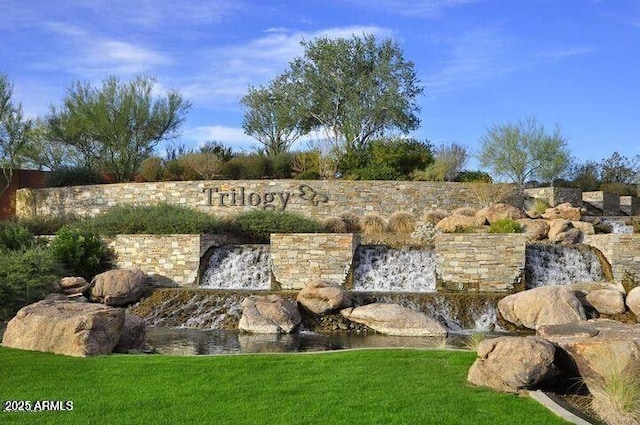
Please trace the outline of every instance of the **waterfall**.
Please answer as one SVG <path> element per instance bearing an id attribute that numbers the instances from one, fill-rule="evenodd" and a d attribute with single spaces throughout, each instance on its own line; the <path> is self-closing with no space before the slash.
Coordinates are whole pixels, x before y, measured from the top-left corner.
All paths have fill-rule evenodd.
<path id="1" fill-rule="evenodd" d="M 384 246 L 361 246 L 356 249 L 353 289 L 355 291 L 408 292 L 435 292 L 435 255 L 433 251 L 417 249 L 395 249 Z"/>
<path id="2" fill-rule="evenodd" d="M 633 234 L 634 230 L 633 226 L 627 225 L 626 220 L 618 220 L 611 218 L 603 218 L 601 222 L 611 228 L 611 233 L 618 234 Z"/>
<path id="3" fill-rule="evenodd" d="M 604 281 L 604 276 L 602 266 L 596 254 L 588 246 L 567 246 L 535 244 L 526 246 L 525 278 L 526 288 L 532 288 L 550 285 L 569 285 L 574 283 L 594 281 Z"/>
<path id="4" fill-rule="evenodd" d="M 269 290 L 271 285 L 270 262 L 269 245 L 225 245 L 215 249 L 210 258 L 206 269 L 201 278 L 201 287 L 212 289 L 256 289 Z"/>

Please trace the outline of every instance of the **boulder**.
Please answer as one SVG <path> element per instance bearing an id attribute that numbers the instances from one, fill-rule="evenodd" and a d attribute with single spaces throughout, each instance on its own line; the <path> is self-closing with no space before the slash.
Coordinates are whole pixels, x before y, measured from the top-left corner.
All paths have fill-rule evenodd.
<path id="1" fill-rule="evenodd" d="M 355 308 L 352 307 L 341 310 L 341 314 L 347 319 L 357 323 L 363 324 L 383 334 L 399 336 L 447 336 L 447 328 L 434 319 L 429 317 L 422 313 L 417 312 L 397 304 L 387 303 L 373 303 Z"/>
<path id="2" fill-rule="evenodd" d="M 618 290 L 614 289 L 598 289 L 589 292 L 584 298 L 583 305 L 594 308 L 598 313 L 603 314 L 612 315 L 621 314 L 625 312 L 624 294 Z"/>
<path id="3" fill-rule="evenodd" d="M 511 205 L 501 203 L 497 203 L 488 207 L 483 208 L 476 213 L 476 217 L 481 220 L 483 225 L 485 221 L 491 224 L 498 220 L 502 219 L 506 219 L 517 220 L 525 217 L 524 216 L 523 212 L 519 209 Z"/>
<path id="4" fill-rule="evenodd" d="M 524 218 L 526 219 L 519 219 L 517 220 L 520 224 L 522 228 L 523 232 L 529 240 L 542 240 L 548 238 L 549 228 L 549 223 L 544 220 L 539 220 Z"/>
<path id="5" fill-rule="evenodd" d="M 581 221 L 571 221 L 572 225 L 574 228 L 579 230 L 585 235 L 591 235 L 595 234 L 595 229 L 593 224 L 587 222 Z"/>
<path id="6" fill-rule="evenodd" d="M 596 319 L 578 324 L 570 324 L 543 326 L 538 329 L 537 335 L 552 342 L 557 348 L 557 365 L 567 373 L 573 373 L 582 377 L 588 387 L 592 382 L 600 380 L 614 371 L 634 370 L 640 370 L 640 325 L 630 325 L 606 319 Z"/>
<path id="7" fill-rule="evenodd" d="M 143 319 L 126 312 L 123 326 L 120 337 L 114 349 L 115 352 L 125 353 L 134 350 L 138 350 L 143 347 L 146 330 L 146 326 Z"/>
<path id="8" fill-rule="evenodd" d="M 542 214 L 542 217 L 548 220 L 562 219 L 572 221 L 580 221 L 581 217 L 581 209 L 578 207 L 574 207 L 569 203 L 564 203 L 548 209 Z"/>
<path id="9" fill-rule="evenodd" d="M 567 220 L 559 219 L 548 221 L 549 225 L 548 237 L 550 241 L 555 242 L 559 234 L 563 233 L 573 228 L 571 221 Z"/>
<path id="10" fill-rule="evenodd" d="M 531 336 L 525 337 L 501 337 L 484 340 L 479 344 L 477 352 L 478 356 L 468 373 L 467 381 L 474 385 L 488 387 L 498 391 L 515 393 L 522 389 L 528 389 L 533 387 L 543 379 L 550 369 L 554 359 L 555 349 L 554 345 L 544 339 Z"/>
<path id="11" fill-rule="evenodd" d="M 572 228 L 564 232 L 558 233 L 552 241 L 560 244 L 569 245 L 581 243 L 583 241 L 584 237 L 583 233 L 579 229 Z"/>
<path id="12" fill-rule="evenodd" d="M 638 317 L 640 318 L 640 287 L 635 287 L 628 292 L 626 299 L 626 304 L 630 311 L 634 313 Z"/>
<path id="13" fill-rule="evenodd" d="M 90 300 L 96 302 L 100 302 L 110 306 L 125 306 L 129 304 L 137 302 L 144 293 L 146 289 L 146 275 L 139 269 L 135 268 L 133 269 L 120 269 L 110 270 L 97 275 L 93 279 L 91 283 Z"/>
<path id="14" fill-rule="evenodd" d="M 297 302 L 312 313 L 320 315 L 328 313 L 332 311 L 350 306 L 351 302 L 345 290 L 337 283 L 326 281 L 318 281 L 307 284 L 297 296 Z"/>
<path id="15" fill-rule="evenodd" d="M 255 333 L 291 333 L 301 321 L 301 317 L 296 305 L 290 300 L 277 295 L 269 295 L 265 296 L 250 296 L 245 298 L 242 303 L 243 310 L 241 318 L 239 322 L 239 329 L 246 332 Z"/>
<path id="16" fill-rule="evenodd" d="M 569 323 L 586 320 L 585 312 L 581 303 L 573 291 L 565 286 L 554 285 L 530 289 L 525 291 L 506 296 L 498 302 L 498 310 L 504 319 L 518 326 L 523 326 L 530 329 L 537 329 L 541 326 L 545 325 Z"/>
<path id="17" fill-rule="evenodd" d="M 436 224 L 435 228 L 441 231 L 451 233 L 456 232 L 472 227 L 479 226 L 484 224 L 484 220 L 480 219 L 476 217 L 472 217 L 461 215 L 455 214 L 444 218 Z"/>
<path id="18" fill-rule="evenodd" d="M 2 341 L 4 346 L 21 349 L 47 352 L 80 357 L 107 354 L 112 352 L 120 337 L 125 318 L 125 313 L 124 309 L 109 307 L 104 305 L 55 300 L 44 300 L 39 302 L 23 307 L 7 325 Z"/>
<path id="19" fill-rule="evenodd" d="M 59 282 L 60 292 L 65 295 L 69 295 L 82 294 L 90 288 L 90 284 L 82 277 L 63 277 Z"/>

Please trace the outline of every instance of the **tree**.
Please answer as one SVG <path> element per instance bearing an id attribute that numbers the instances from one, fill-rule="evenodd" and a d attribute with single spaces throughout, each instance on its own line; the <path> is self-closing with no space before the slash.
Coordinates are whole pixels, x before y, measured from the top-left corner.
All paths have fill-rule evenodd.
<path id="1" fill-rule="evenodd" d="M 0 168 L 4 178 L 4 181 L 0 187 L 0 197 L 5 192 L 10 185 L 14 169 L 18 168 L 25 160 L 30 145 L 32 129 L 33 124 L 31 120 L 24 118 L 21 104 L 14 104 L 12 99 L 13 93 L 13 85 L 5 74 L 0 74 Z"/>
<path id="2" fill-rule="evenodd" d="M 601 174 L 601 181 L 604 183 L 612 183 L 633 184 L 638 183 L 638 179 L 640 178 L 640 155 L 636 155 L 635 157 L 630 159 L 620 154 L 616 151 L 608 158 L 602 160 L 600 168 Z"/>
<path id="3" fill-rule="evenodd" d="M 594 161 L 579 162 L 578 160 L 574 160 L 569 171 L 569 176 L 571 180 L 571 185 L 584 191 L 594 191 L 598 190 L 601 184 L 600 177 L 601 179 L 601 165 Z"/>
<path id="4" fill-rule="evenodd" d="M 505 177 L 522 187 L 528 181 L 534 179 L 551 182 L 562 174 L 568 168 L 570 157 L 566 140 L 561 134 L 559 127 L 555 128 L 551 135 L 546 132 L 543 125 L 534 118 L 530 118 L 526 120 L 500 125 L 493 125 L 481 139 L 481 147 L 479 155 L 479 159 L 481 166 L 489 168 L 496 175 Z"/>
<path id="5" fill-rule="evenodd" d="M 291 63 L 291 80 L 297 84 L 298 101 L 304 118 L 302 124 L 306 131 L 323 130 L 337 156 L 362 152 L 370 140 L 383 137 L 392 129 L 405 134 L 419 126 L 420 121 L 416 114 L 420 111 L 415 99 L 424 91 L 417 78 L 413 63 L 405 60 L 399 45 L 388 38 L 379 43 L 372 34 L 359 37 L 332 39 L 324 37 L 301 43 L 304 48 L 304 55 Z"/>
<path id="6" fill-rule="evenodd" d="M 51 137 L 47 123 L 43 120 L 39 118 L 33 121 L 31 136 L 31 140 L 27 154 L 29 163 L 33 166 L 39 169 L 55 170 L 64 167 L 74 167 L 82 163 L 81 157 L 76 149 L 72 146 L 59 140 L 55 140 Z"/>
<path id="7" fill-rule="evenodd" d="M 154 79 L 144 76 L 139 76 L 132 80 L 124 82 L 112 75 L 103 80 L 101 88 L 94 88 L 88 83 L 74 82 L 68 91 L 59 110 L 53 107 L 48 118 L 49 129 L 52 140 L 66 143 L 74 147 L 84 159 L 84 166 L 94 169 L 102 167 L 106 171 L 113 172 L 119 181 L 130 181 L 144 158 L 148 157 L 159 142 L 177 137 L 181 126 L 191 105 L 175 90 L 169 91 L 165 97 L 158 98 L 153 96 Z"/>
<path id="8" fill-rule="evenodd" d="M 456 143 L 451 143 L 449 144 L 441 144 L 437 149 L 435 153 L 435 166 L 443 171 L 442 181 L 454 181 L 459 173 L 463 168 L 467 160 L 467 148 Z"/>
<path id="9" fill-rule="evenodd" d="M 269 156 L 288 152 L 294 142 L 303 135 L 302 122 L 304 118 L 299 112 L 299 96 L 296 92 L 298 86 L 290 80 L 289 74 L 285 73 L 279 76 L 265 87 L 261 86 L 257 88 L 250 86 L 248 93 L 241 99 L 241 103 L 244 107 L 243 128 L 246 134 L 254 138 L 263 146 L 262 150 Z"/>

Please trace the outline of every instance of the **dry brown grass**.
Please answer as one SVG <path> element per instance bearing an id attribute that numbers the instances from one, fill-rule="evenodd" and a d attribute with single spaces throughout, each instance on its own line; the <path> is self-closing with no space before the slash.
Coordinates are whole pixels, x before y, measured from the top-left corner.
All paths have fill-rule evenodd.
<path id="1" fill-rule="evenodd" d="M 399 211 L 392 214 L 389 220 L 388 225 L 389 230 L 394 233 L 401 235 L 408 235 L 412 233 L 415 229 L 415 220 L 414 216 L 410 213 L 405 211 Z"/>
<path id="2" fill-rule="evenodd" d="M 347 225 L 343 219 L 339 217 L 329 217 L 321 222 L 322 224 L 328 232 L 333 233 L 347 233 L 348 229 Z"/>
<path id="3" fill-rule="evenodd" d="M 471 183 L 469 187 L 471 195 L 476 198 L 480 205 L 489 206 L 498 203 L 502 203 L 514 197 L 518 192 L 517 188 L 513 185 L 507 184 L 479 183 Z"/>
<path id="4" fill-rule="evenodd" d="M 360 216 L 352 212 L 348 211 L 340 214 L 339 216 L 343 221 L 347 227 L 347 231 L 353 233 L 361 232 L 362 230 Z"/>
<path id="5" fill-rule="evenodd" d="M 612 352 L 612 360 L 610 363 L 610 368 L 600 380 L 591 379 L 586 381 L 588 387 L 593 397 L 591 406 L 595 413 L 609 425 L 636 425 L 640 424 L 640 368 L 636 367 L 634 368 L 622 367 L 618 365 Z"/>
<path id="6" fill-rule="evenodd" d="M 456 209 L 451 213 L 454 214 L 471 217 L 475 217 L 477 210 L 473 208 L 469 207 L 461 207 Z"/>
<path id="7" fill-rule="evenodd" d="M 366 213 L 362 220 L 362 230 L 365 235 L 379 235 L 385 233 L 387 230 L 387 225 L 384 219 L 379 215 L 375 213 Z"/>
<path id="8" fill-rule="evenodd" d="M 441 209 L 429 209 L 424 213 L 423 218 L 423 223 L 430 223 L 435 225 L 439 222 L 444 218 L 448 217 L 451 214 Z"/>

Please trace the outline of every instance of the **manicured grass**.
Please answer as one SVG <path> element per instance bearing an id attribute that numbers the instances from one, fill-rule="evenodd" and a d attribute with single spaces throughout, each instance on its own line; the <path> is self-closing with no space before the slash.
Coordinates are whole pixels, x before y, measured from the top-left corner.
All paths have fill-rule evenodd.
<path id="1" fill-rule="evenodd" d="M 252 355 L 187 357 L 116 355 L 88 358 L 73 358 L 42 353 L 21 351 L 0 347 L 0 399 L 4 400 L 73 400 L 73 411 L 17 413 L 0 412 L 0 423 L 17 424 L 347 424 L 556 424 L 565 423 L 531 399 L 471 387 L 466 384 L 466 373 L 476 355 L 469 352 L 407 350 L 379 350 L 289 355 Z"/>

